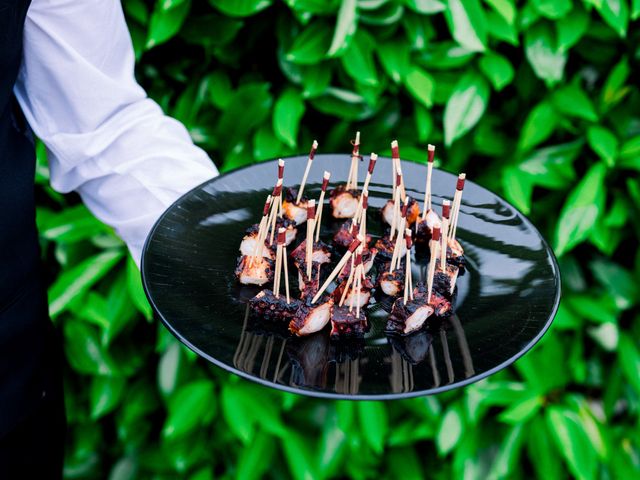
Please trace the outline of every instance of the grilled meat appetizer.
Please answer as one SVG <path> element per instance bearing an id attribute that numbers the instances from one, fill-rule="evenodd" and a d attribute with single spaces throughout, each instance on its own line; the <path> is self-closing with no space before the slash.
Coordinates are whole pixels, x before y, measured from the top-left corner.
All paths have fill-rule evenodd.
<path id="1" fill-rule="evenodd" d="M 414 198 L 409 198 L 407 213 L 406 217 L 407 225 L 411 225 L 416 222 L 419 217 L 420 213 L 420 209 L 418 203 Z M 384 222 L 390 225 L 392 224 L 393 220 L 394 200 L 388 200 L 381 210 L 382 217 Z"/>
<path id="2" fill-rule="evenodd" d="M 446 264 L 446 271 L 442 270 L 439 259 L 436 262 L 436 267 L 433 285 L 434 290 L 446 298 L 451 299 L 454 291 L 458 275 L 459 269 L 457 266 L 450 264 Z"/>
<path id="3" fill-rule="evenodd" d="M 336 233 L 333 238 L 334 245 L 335 245 L 344 249 L 348 248 L 352 241 L 355 239 L 359 232 L 359 226 L 357 225 L 353 228 L 351 232 L 349 231 L 351 227 L 352 222 L 351 218 L 342 224 L 340 228 Z M 365 244 L 368 245 L 372 239 L 371 235 L 367 234 L 365 240 Z"/>
<path id="4" fill-rule="evenodd" d="M 235 271 L 235 275 L 241 284 L 250 285 L 263 285 L 273 280 L 274 274 L 274 261 L 268 258 L 262 257 L 255 257 L 243 255 L 239 257 Z"/>
<path id="5" fill-rule="evenodd" d="M 405 276 L 405 272 L 402 264 L 391 273 L 389 273 L 389 268 L 390 264 L 388 261 L 383 267 L 382 273 L 378 277 L 378 283 L 383 293 L 392 297 L 400 295 L 404 291 Z"/>
<path id="6" fill-rule="evenodd" d="M 243 256 L 249 255 L 253 255 L 255 251 L 258 237 L 258 224 L 254 224 L 246 230 L 245 235 L 242 240 L 240 246 L 240 251 Z M 262 251 L 262 256 L 267 258 L 274 259 L 275 257 L 274 251 L 268 247 L 267 243 L 265 240 Z M 260 253 L 258 250 L 258 254 Z"/>
<path id="7" fill-rule="evenodd" d="M 331 261 L 331 247 L 323 242 L 320 241 L 313 244 L 312 257 L 312 265 L 322 265 Z M 291 254 L 292 259 L 298 268 L 306 268 L 306 242 L 301 242 L 293 251 Z"/>
<path id="8" fill-rule="evenodd" d="M 436 317 L 447 318 L 452 314 L 453 310 L 451 302 L 441 294 L 435 290 L 435 287 L 430 300 L 429 305 L 435 309 L 434 314 Z M 417 298 L 422 297 L 426 302 L 427 296 L 427 286 L 421 282 L 416 285 L 414 292 L 414 297 Z"/>
<path id="9" fill-rule="evenodd" d="M 351 286 L 345 298 L 343 305 L 349 307 L 356 308 L 358 305 L 362 308 L 367 305 L 371 296 L 371 291 L 374 285 L 368 277 L 364 277 L 359 298 L 359 300 L 355 290 Z M 338 304 L 343 295 L 346 284 L 346 279 L 333 291 L 332 295 L 336 304 Z"/>
<path id="10" fill-rule="evenodd" d="M 434 226 L 441 227 L 441 220 L 437 213 L 431 209 L 427 213 L 425 220 L 420 220 L 417 225 L 417 228 L 415 238 L 415 243 L 423 245 L 427 245 L 431 239 Z"/>
<path id="11" fill-rule="evenodd" d="M 385 330 L 390 333 L 394 333 L 402 335 L 406 335 L 421 329 L 428 317 L 434 314 L 434 308 L 426 302 L 426 296 L 419 295 L 410 300 L 405 304 L 403 298 L 398 298 L 394 303 L 390 314 L 388 318 Z"/>
<path id="12" fill-rule="evenodd" d="M 303 195 L 300 202 L 296 203 L 298 192 L 297 188 L 286 188 L 284 192 L 282 208 L 283 208 L 283 216 L 287 219 L 293 221 L 297 225 L 301 225 L 307 221 L 307 210 L 308 198 Z"/>
<path id="13" fill-rule="evenodd" d="M 299 308 L 289 324 L 289 330 L 294 334 L 298 336 L 304 336 L 322 330 L 330 320 L 331 312 L 334 302 L 332 296 L 325 296 L 312 305 L 311 300 L 311 296 L 307 296 L 301 303 Z"/>
<path id="14" fill-rule="evenodd" d="M 447 262 L 460 268 L 460 274 L 464 273 L 464 269 L 466 262 L 464 255 L 464 251 L 462 247 L 459 242 L 455 239 L 449 238 L 447 244 L 448 242 L 447 255 Z"/>
<path id="15" fill-rule="evenodd" d="M 374 262 L 377 256 L 377 249 L 374 247 L 370 249 L 365 248 L 362 254 L 362 260 L 365 274 L 370 272 L 374 264 Z M 343 269 L 339 274 L 337 278 L 338 282 L 342 282 L 343 280 L 347 279 L 350 274 L 351 268 L 351 262 L 347 262 Z"/>
<path id="16" fill-rule="evenodd" d="M 294 316 L 300 306 L 300 301 L 292 298 L 290 303 L 286 303 L 286 297 L 281 295 L 277 298 L 271 290 L 265 289 L 260 292 L 250 300 L 249 304 L 252 312 L 264 319 L 270 321 L 290 321 Z"/>
<path id="17" fill-rule="evenodd" d="M 331 316 L 331 333 L 330 335 L 332 339 L 345 338 L 362 338 L 369 329 L 367 318 L 363 310 L 360 310 L 360 315 L 356 318 L 356 309 L 354 308 L 349 312 L 349 307 L 345 306 L 342 307 L 334 306 Z"/>
<path id="18" fill-rule="evenodd" d="M 352 189 L 347 190 L 345 186 L 342 185 L 337 187 L 330 192 L 330 203 L 332 210 L 332 215 L 336 218 L 353 218 L 356 212 L 359 200 L 359 191 Z"/>

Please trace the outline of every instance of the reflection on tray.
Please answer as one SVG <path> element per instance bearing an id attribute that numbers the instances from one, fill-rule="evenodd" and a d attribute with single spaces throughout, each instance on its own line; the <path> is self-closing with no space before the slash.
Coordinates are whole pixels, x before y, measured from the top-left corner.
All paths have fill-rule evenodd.
<path id="1" fill-rule="evenodd" d="M 271 324 L 251 317 L 247 307 L 240 339 L 232 362 L 236 368 L 254 376 L 288 386 L 323 391 L 331 388 L 337 394 L 358 395 L 368 359 L 367 349 L 385 349 L 379 345 L 367 346 L 364 339 L 333 342 L 324 330 L 305 337 L 291 337 L 283 325 Z M 416 390 L 416 375 L 430 376 L 431 389 L 453 383 L 457 378 L 468 378 L 476 374 L 464 330 L 456 314 L 438 324 L 432 324 L 426 329 L 409 336 L 388 335 L 384 364 L 389 366 L 389 381 L 392 393 L 407 393 Z M 457 348 L 461 353 L 462 365 L 455 367 L 451 357 L 450 348 Z M 452 344 L 446 332 L 453 332 L 455 340 Z"/>

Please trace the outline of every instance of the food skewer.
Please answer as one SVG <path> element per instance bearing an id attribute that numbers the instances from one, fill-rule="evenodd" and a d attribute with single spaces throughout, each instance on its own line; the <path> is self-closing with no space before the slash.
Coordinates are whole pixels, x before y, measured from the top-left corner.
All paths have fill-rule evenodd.
<path id="1" fill-rule="evenodd" d="M 282 245 L 282 260 L 284 268 L 284 278 L 286 298 L 287 303 L 290 303 L 290 294 L 288 272 L 288 261 L 286 239 L 286 228 L 280 227 L 278 234 L 278 243 Z"/>
<path id="2" fill-rule="evenodd" d="M 274 276 L 274 286 L 273 291 L 275 298 L 279 298 L 280 285 L 282 265 L 282 249 L 285 239 L 285 229 L 280 229 L 277 236 L 276 259 L 275 271 Z"/>
<path id="3" fill-rule="evenodd" d="M 442 222 L 441 235 L 442 239 L 441 243 L 440 262 L 440 267 L 445 273 L 446 271 L 447 241 L 449 225 L 450 209 L 450 201 L 444 199 L 442 207 Z"/>
<path id="4" fill-rule="evenodd" d="M 456 191 L 454 197 L 450 222 L 451 228 L 451 232 L 450 237 L 452 240 L 455 239 L 456 235 L 457 226 L 461 201 L 463 191 L 466 177 L 466 173 L 461 173 L 458 177 L 456 185 Z"/>
<path id="5" fill-rule="evenodd" d="M 321 189 L 320 197 L 318 203 L 316 213 L 316 225 L 315 242 L 318 242 L 321 228 L 322 215 L 325 195 L 331 175 L 329 171 L 325 171 L 323 177 L 323 181 Z"/>
<path id="6" fill-rule="evenodd" d="M 405 275 L 404 296 L 403 300 L 405 305 L 409 299 L 414 301 L 413 286 L 412 282 L 411 259 L 411 249 L 412 245 L 411 230 L 407 228 L 405 231 L 406 253 L 405 264 Z"/>
<path id="7" fill-rule="evenodd" d="M 431 243 L 430 248 L 431 247 L 429 268 L 427 278 L 427 303 L 429 303 L 431 299 L 433 288 L 433 284 L 435 273 L 436 262 L 441 233 L 440 227 L 436 226 L 433 230 Z"/>
<path id="8" fill-rule="evenodd" d="M 267 227 L 267 222 L 268 218 L 269 210 L 271 206 L 272 199 L 272 195 L 268 195 L 268 196 L 263 209 L 263 214 L 259 224 L 258 231 L 256 238 L 256 244 L 250 260 L 250 265 L 252 265 L 254 261 L 258 256 L 262 256 L 262 253 L 265 247 L 264 240 L 260 241 L 267 235 L 264 232 Z"/>
<path id="9" fill-rule="evenodd" d="M 365 191 L 368 191 L 368 189 L 378 156 L 376 153 L 371 153 L 368 169 L 363 188 L 363 191 L 359 199 L 358 205 L 354 219 L 359 219 L 362 212 L 363 204 L 363 195 Z"/>
<path id="10" fill-rule="evenodd" d="M 357 190 L 358 176 L 358 163 L 360 159 L 359 151 L 360 141 L 360 133 L 361 132 L 357 131 L 355 140 L 353 142 L 353 147 L 351 161 L 351 165 L 348 179 L 346 187 L 347 190 L 354 189 L 352 190 Z"/>
<path id="11" fill-rule="evenodd" d="M 390 240 L 393 240 L 397 227 L 398 218 L 400 214 L 400 207 L 401 189 L 400 187 L 402 183 L 402 172 L 399 163 L 396 167 L 396 171 L 395 194 L 393 201 L 393 215 L 389 237 Z"/>
<path id="12" fill-rule="evenodd" d="M 277 217 L 282 215 L 282 210 L 281 212 L 282 204 L 282 190 L 283 180 L 282 178 L 278 178 L 273 194 L 272 193 L 273 198 L 271 210 L 269 219 L 270 231 L 270 236 L 269 245 L 273 245 L 274 237 L 275 234 Z"/>
<path id="13" fill-rule="evenodd" d="M 315 229 L 315 200 L 311 199 L 313 200 L 309 200 L 307 208 L 307 227 L 306 250 L 306 268 L 307 278 L 311 279 L 312 269 L 313 238 L 313 234 Z"/>
<path id="14" fill-rule="evenodd" d="M 299 204 L 301 200 L 309 172 L 316 152 L 318 147 L 318 141 L 314 140 L 311 148 L 306 166 L 300 187 L 298 193 L 296 200 L 296 204 Z"/>
<path id="15" fill-rule="evenodd" d="M 401 213 L 398 230 L 398 235 L 396 239 L 396 243 L 394 245 L 393 253 L 390 265 L 389 273 L 392 273 L 397 267 L 400 263 L 401 251 L 402 242 L 403 238 L 401 234 L 406 228 L 406 217 L 410 198 L 406 197 Z"/>
<path id="16" fill-rule="evenodd" d="M 338 274 L 360 245 L 364 241 L 364 237 L 359 234 L 352 242 L 344 256 L 341 259 L 324 283 L 313 298 L 311 302 L 312 304 L 316 302 L 324 292 Z"/>
<path id="17" fill-rule="evenodd" d="M 426 220 L 427 212 L 432 209 L 431 196 L 432 172 L 435 153 L 435 146 L 429 143 L 428 148 L 427 177 L 426 176 L 425 194 L 424 207 L 422 216 L 422 220 Z"/>

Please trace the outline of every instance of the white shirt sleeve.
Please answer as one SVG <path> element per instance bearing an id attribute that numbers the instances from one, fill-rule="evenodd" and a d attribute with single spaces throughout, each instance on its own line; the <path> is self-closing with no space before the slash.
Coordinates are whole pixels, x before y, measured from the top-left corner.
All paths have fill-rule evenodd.
<path id="1" fill-rule="evenodd" d="M 139 263 L 143 244 L 154 222 L 169 205 L 182 194 L 219 173 L 204 151 L 194 145 L 185 127 L 177 121 L 164 115 L 160 108 L 137 83 L 134 77 L 134 52 L 119 0 L 78 1 L 74 0 L 33 0 L 25 22 L 23 62 L 14 91 L 32 129 L 48 148 L 52 187 L 61 192 L 77 191 L 90 210 L 102 221 L 112 226 L 127 244 L 135 260 Z"/>

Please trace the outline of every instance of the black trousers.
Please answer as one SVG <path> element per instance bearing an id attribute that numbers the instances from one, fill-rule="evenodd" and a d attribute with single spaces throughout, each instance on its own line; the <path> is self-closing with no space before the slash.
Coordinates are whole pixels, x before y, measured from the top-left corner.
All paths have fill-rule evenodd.
<path id="1" fill-rule="evenodd" d="M 54 328 L 47 314 L 46 292 L 36 281 L 14 302 L 0 313 L 0 372 L 0 424 L 3 428 L 0 432 L 0 480 L 29 479 L 56 480 L 62 478 L 66 429 L 62 377 L 63 354 L 61 336 Z"/>

